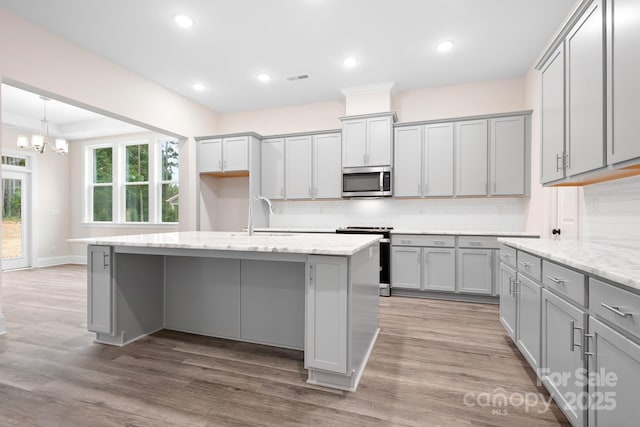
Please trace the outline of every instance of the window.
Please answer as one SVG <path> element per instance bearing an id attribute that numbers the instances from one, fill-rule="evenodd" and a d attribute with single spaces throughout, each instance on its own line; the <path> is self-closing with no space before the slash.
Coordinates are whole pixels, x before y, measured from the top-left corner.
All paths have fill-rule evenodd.
<path id="1" fill-rule="evenodd" d="M 135 224 L 146 223 L 153 224 L 178 222 L 179 209 L 178 204 L 178 142 L 174 139 L 160 139 L 120 141 L 106 144 L 85 146 L 86 171 L 88 192 L 86 211 L 86 222 L 105 223 L 128 223 Z"/>

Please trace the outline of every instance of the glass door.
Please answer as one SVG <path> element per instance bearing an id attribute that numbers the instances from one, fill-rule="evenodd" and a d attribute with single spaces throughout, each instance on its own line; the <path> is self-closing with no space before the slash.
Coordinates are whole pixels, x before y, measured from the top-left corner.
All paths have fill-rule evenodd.
<path id="1" fill-rule="evenodd" d="M 9 270 L 30 267 L 30 257 L 28 233 L 29 229 L 28 218 L 28 210 L 29 174 L 15 171 L 3 171 L 2 176 L 2 240 L 1 244 L 2 250 L 2 270 Z"/>

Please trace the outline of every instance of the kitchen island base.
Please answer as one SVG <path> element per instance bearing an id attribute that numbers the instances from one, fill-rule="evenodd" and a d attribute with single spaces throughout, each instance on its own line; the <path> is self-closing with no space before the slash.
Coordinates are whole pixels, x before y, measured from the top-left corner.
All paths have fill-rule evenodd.
<path id="1" fill-rule="evenodd" d="M 349 256 L 335 256 L 310 254 L 92 245 L 88 246 L 88 329 L 96 333 L 96 343 L 123 346 L 162 329 L 166 329 L 293 349 L 303 350 L 309 383 L 355 392 L 378 334 L 378 269 L 379 247 L 377 242 Z"/>

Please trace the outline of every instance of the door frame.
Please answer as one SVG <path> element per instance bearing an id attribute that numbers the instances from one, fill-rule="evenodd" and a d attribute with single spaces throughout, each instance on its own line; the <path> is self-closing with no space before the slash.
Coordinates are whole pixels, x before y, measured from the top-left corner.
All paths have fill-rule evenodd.
<path id="1" fill-rule="evenodd" d="M 34 267 L 34 249 L 35 225 L 34 220 L 35 202 L 35 190 L 33 184 L 35 180 L 34 176 L 36 157 L 34 153 L 11 149 L 2 149 L 2 156 L 11 156 L 25 158 L 27 163 L 25 167 L 1 164 L 1 175 L 2 179 L 8 178 L 8 174 L 12 175 L 16 174 L 24 176 L 24 185 L 26 189 L 26 193 L 23 197 L 23 204 L 22 208 L 23 214 L 23 257 L 25 265 L 21 265 L 14 267 L 5 268 L 5 264 L 4 260 L 0 259 L 0 266 L 2 271 L 17 269 L 30 268 Z"/>

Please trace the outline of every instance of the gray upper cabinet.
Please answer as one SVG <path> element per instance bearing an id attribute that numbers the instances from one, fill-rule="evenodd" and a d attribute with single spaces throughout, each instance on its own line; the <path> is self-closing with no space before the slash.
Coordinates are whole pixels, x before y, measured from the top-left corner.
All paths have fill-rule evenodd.
<path id="1" fill-rule="evenodd" d="M 261 195 L 270 199 L 282 199 L 285 197 L 284 190 L 284 139 L 282 138 L 262 140 L 261 177 L 262 190 Z"/>
<path id="2" fill-rule="evenodd" d="M 395 117 L 395 113 L 387 113 L 368 116 L 360 116 L 352 118 L 343 118 L 343 146 L 342 167 L 391 166 L 392 162 L 392 151 L 393 131 L 392 127 Z"/>
<path id="3" fill-rule="evenodd" d="M 198 165 L 200 173 L 228 172 L 249 171 L 249 136 L 238 136 L 240 137 L 219 138 L 208 140 L 200 140 L 198 143 L 199 147 L 198 156 Z"/>
<path id="4" fill-rule="evenodd" d="M 487 161 L 488 157 L 487 124 L 487 120 L 479 120 L 475 121 L 456 122 L 456 142 L 455 146 L 456 154 L 456 194 L 463 196 L 478 196 L 487 195 L 487 180 L 488 176 Z"/>
<path id="5" fill-rule="evenodd" d="M 640 41 L 640 25 L 636 22 L 631 26 L 629 19 L 630 13 L 637 13 L 638 4 L 637 0 L 607 0 L 607 12 L 609 16 L 607 28 L 608 51 L 609 135 L 609 163 L 618 163 L 640 157 L 640 140 L 638 136 L 637 123 L 640 116 L 640 78 L 640 59 L 638 52 Z"/>
<path id="6" fill-rule="evenodd" d="M 285 143 L 285 169 L 286 195 L 287 199 L 303 199 L 312 197 L 312 136 L 288 137 Z"/>
<path id="7" fill-rule="evenodd" d="M 566 171 L 569 176 L 591 171 L 606 166 L 605 154 L 604 75 L 604 17 L 602 0 L 595 0 L 589 7 L 567 36 L 566 40 L 567 82 L 566 94 L 567 104 L 567 118 Z"/>
<path id="8" fill-rule="evenodd" d="M 454 191 L 454 127 L 452 123 L 425 125 L 424 134 L 423 163 L 423 192 L 424 196 L 452 196 Z"/>
<path id="9" fill-rule="evenodd" d="M 394 196 L 399 197 L 420 197 L 423 189 L 421 180 L 422 172 L 422 126 L 412 126 L 410 127 L 401 127 L 395 129 L 394 145 Z"/>
<path id="10" fill-rule="evenodd" d="M 491 175 L 490 194 L 503 196 L 510 195 L 523 195 L 525 191 L 526 156 L 525 143 L 525 116 L 495 118 L 489 121 L 490 143 L 490 169 Z"/>
<path id="11" fill-rule="evenodd" d="M 316 135 L 313 138 L 313 198 L 340 198 L 342 190 L 341 159 L 342 148 L 341 145 L 341 134 L 335 132 L 334 134 Z"/>
<path id="12" fill-rule="evenodd" d="M 541 183 L 549 183 L 564 178 L 564 169 L 563 165 L 564 159 L 565 125 L 565 83 L 564 46 L 561 44 L 552 55 L 542 70 L 541 80 L 542 88 L 542 97 L 541 120 L 542 124 L 541 161 Z"/>

